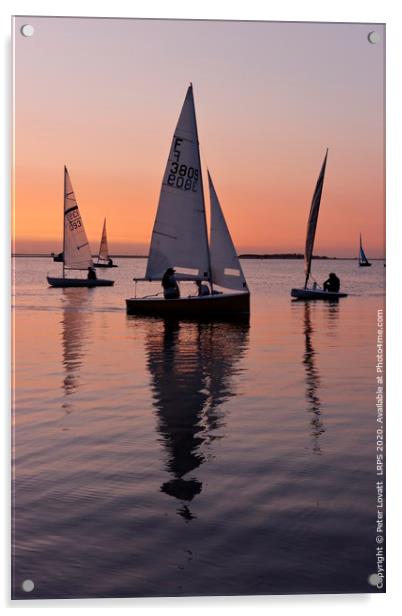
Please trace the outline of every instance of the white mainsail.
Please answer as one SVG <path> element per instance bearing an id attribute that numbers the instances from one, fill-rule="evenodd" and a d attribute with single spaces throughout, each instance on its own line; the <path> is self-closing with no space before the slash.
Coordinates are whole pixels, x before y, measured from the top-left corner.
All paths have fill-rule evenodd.
<path id="1" fill-rule="evenodd" d="M 310 275 L 313 252 L 314 242 L 322 193 L 326 167 L 328 153 L 328 149 L 327 149 L 315 189 L 312 200 L 308 222 L 307 229 L 304 260 L 305 260 L 305 287 L 307 287 L 308 280 Z"/>
<path id="2" fill-rule="evenodd" d="M 211 215 L 210 250 L 210 255 L 212 275 L 212 283 L 222 287 L 235 290 L 248 291 L 247 284 L 227 225 L 209 172 L 208 170 L 209 191 L 210 193 Z"/>
<path id="3" fill-rule="evenodd" d="M 91 253 L 87 237 L 77 203 L 68 172 L 66 166 L 64 169 L 64 243 L 63 247 L 64 255 L 64 268 L 69 269 L 84 270 L 93 265 Z"/>
<path id="4" fill-rule="evenodd" d="M 192 85 L 190 85 L 187 92 L 172 142 L 162 185 L 156 218 L 153 230 L 145 278 L 149 280 L 160 280 L 168 267 L 176 268 L 177 278 L 210 278 L 210 264 L 207 233 L 200 156 Z"/>
<path id="5" fill-rule="evenodd" d="M 101 239 L 98 258 L 98 262 L 100 260 L 108 261 L 109 258 L 108 247 L 106 228 L 106 219 L 105 217 L 104 221 Z"/>

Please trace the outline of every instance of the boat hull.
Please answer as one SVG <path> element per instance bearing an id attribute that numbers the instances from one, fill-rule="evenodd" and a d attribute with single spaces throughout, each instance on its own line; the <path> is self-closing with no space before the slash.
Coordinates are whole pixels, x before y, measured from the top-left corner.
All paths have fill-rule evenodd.
<path id="1" fill-rule="evenodd" d="M 116 268 L 119 266 L 115 264 L 110 265 L 108 264 L 97 263 L 94 263 L 94 267 L 99 268 Z"/>
<path id="2" fill-rule="evenodd" d="M 112 286 L 115 282 L 111 280 L 99 279 L 84 279 L 63 278 L 49 277 L 48 275 L 47 280 L 50 286 L 55 287 L 61 288 L 72 287 L 85 287 L 89 288 L 103 286 Z"/>
<path id="3" fill-rule="evenodd" d="M 127 313 L 131 315 L 141 314 L 140 315 L 181 317 L 194 318 L 216 317 L 231 318 L 238 316 L 245 316 L 249 315 L 250 309 L 250 297 L 249 293 L 239 293 L 235 294 L 214 294 L 207 296 L 198 296 L 174 299 L 156 298 L 132 298 L 126 300 Z"/>
<path id="4" fill-rule="evenodd" d="M 362 267 L 370 267 L 372 264 L 368 262 L 366 263 L 359 263 L 359 266 Z"/>
<path id="5" fill-rule="evenodd" d="M 291 290 L 291 296 L 297 299 L 308 300 L 320 300 L 333 301 L 342 298 L 347 297 L 347 294 L 339 292 L 338 293 L 320 290 L 321 289 L 304 289 L 306 288 L 299 289 L 295 288 Z"/>

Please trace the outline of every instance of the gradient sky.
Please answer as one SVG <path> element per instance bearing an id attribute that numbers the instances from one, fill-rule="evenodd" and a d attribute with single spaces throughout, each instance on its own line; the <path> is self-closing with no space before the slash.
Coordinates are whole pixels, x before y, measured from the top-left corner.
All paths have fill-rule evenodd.
<path id="1" fill-rule="evenodd" d="M 15 251 L 60 251 L 62 242 L 63 164 L 68 167 L 93 252 L 98 250 L 104 215 L 107 219 L 110 251 L 147 254 L 163 174 L 171 140 L 189 82 L 193 83 L 203 165 L 208 165 L 238 252 L 303 252 L 306 224 L 312 195 L 326 147 L 330 150 L 314 252 L 318 254 L 356 256 L 359 231 L 363 234 L 367 254 L 372 257 L 384 256 L 384 25 L 134 20 L 127 19 L 15 18 Z M 27 22 L 36 28 L 32 39 L 21 36 L 18 29 Z M 382 36 L 378 45 L 368 43 L 367 34 L 374 29 Z"/>

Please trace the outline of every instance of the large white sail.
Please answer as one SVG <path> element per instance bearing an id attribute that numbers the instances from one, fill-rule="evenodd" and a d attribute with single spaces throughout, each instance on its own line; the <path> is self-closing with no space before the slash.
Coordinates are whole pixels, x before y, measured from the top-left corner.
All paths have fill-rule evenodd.
<path id="1" fill-rule="evenodd" d="M 305 286 L 307 286 L 309 275 L 310 277 L 311 263 L 313 252 L 314 242 L 322 193 L 326 166 L 328 153 L 328 149 L 327 149 L 319 176 L 317 182 L 313 196 L 311 206 L 307 227 L 305 250 Z"/>
<path id="2" fill-rule="evenodd" d="M 209 254 L 199 147 L 192 85 L 187 92 L 172 142 L 162 185 L 156 218 L 153 230 L 147 267 L 145 277 L 150 280 L 160 280 L 167 268 L 172 267 L 176 269 L 177 277 L 200 277 L 208 279 L 210 275 Z"/>
<path id="3" fill-rule="evenodd" d="M 217 285 L 230 289 L 237 290 L 248 291 L 247 284 L 229 231 L 210 175 L 208 170 L 209 189 L 210 195 L 211 213 L 210 253 L 212 276 L 212 282 Z"/>
<path id="4" fill-rule="evenodd" d="M 98 260 L 103 260 L 107 261 L 109 257 L 108 248 L 107 236 L 106 229 L 106 219 L 105 217 L 104 221 L 101 239 L 99 251 Z"/>
<path id="5" fill-rule="evenodd" d="M 65 166 L 64 215 L 64 268 L 69 269 L 86 270 L 88 267 L 93 265 L 91 253 L 87 237 L 74 193 L 69 175 Z"/>

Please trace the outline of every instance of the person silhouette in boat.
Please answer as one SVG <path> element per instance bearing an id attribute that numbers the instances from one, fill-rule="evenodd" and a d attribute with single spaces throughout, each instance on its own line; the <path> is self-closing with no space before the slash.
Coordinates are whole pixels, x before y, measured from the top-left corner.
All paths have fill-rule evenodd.
<path id="1" fill-rule="evenodd" d="M 197 280 L 196 283 L 197 288 L 198 292 L 198 296 L 206 296 L 210 295 L 210 290 L 207 284 L 206 284 L 199 280 Z"/>
<path id="2" fill-rule="evenodd" d="M 165 272 L 162 279 L 161 283 L 163 288 L 164 294 L 164 299 L 175 299 L 180 298 L 180 291 L 179 286 L 175 277 L 175 270 L 170 267 Z"/>
<path id="3" fill-rule="evenodd" d="M 97 277 L 96 273 L 95 268 L 90 266 L 89 268 L 88 266 L 88 270 L 87 279 L 90 280 L 96 280 L 97 278 Z"/>
<path id="4" fill-rule="evenodd" d="M 328 279 L 323 283 L 323 287 L 324 291 L 338 293 L 340 288 L 340 281 L 338 277 L 337 277 L 335 273 L 330 273 Z"/>
<path id="5" fill-rule="evenodd" d="M 107 265 L 108 263 L 108 266 L 112 267 L 113 265 L 113 261 L 111 257 L 109 257 L 108 260 Z"/>

